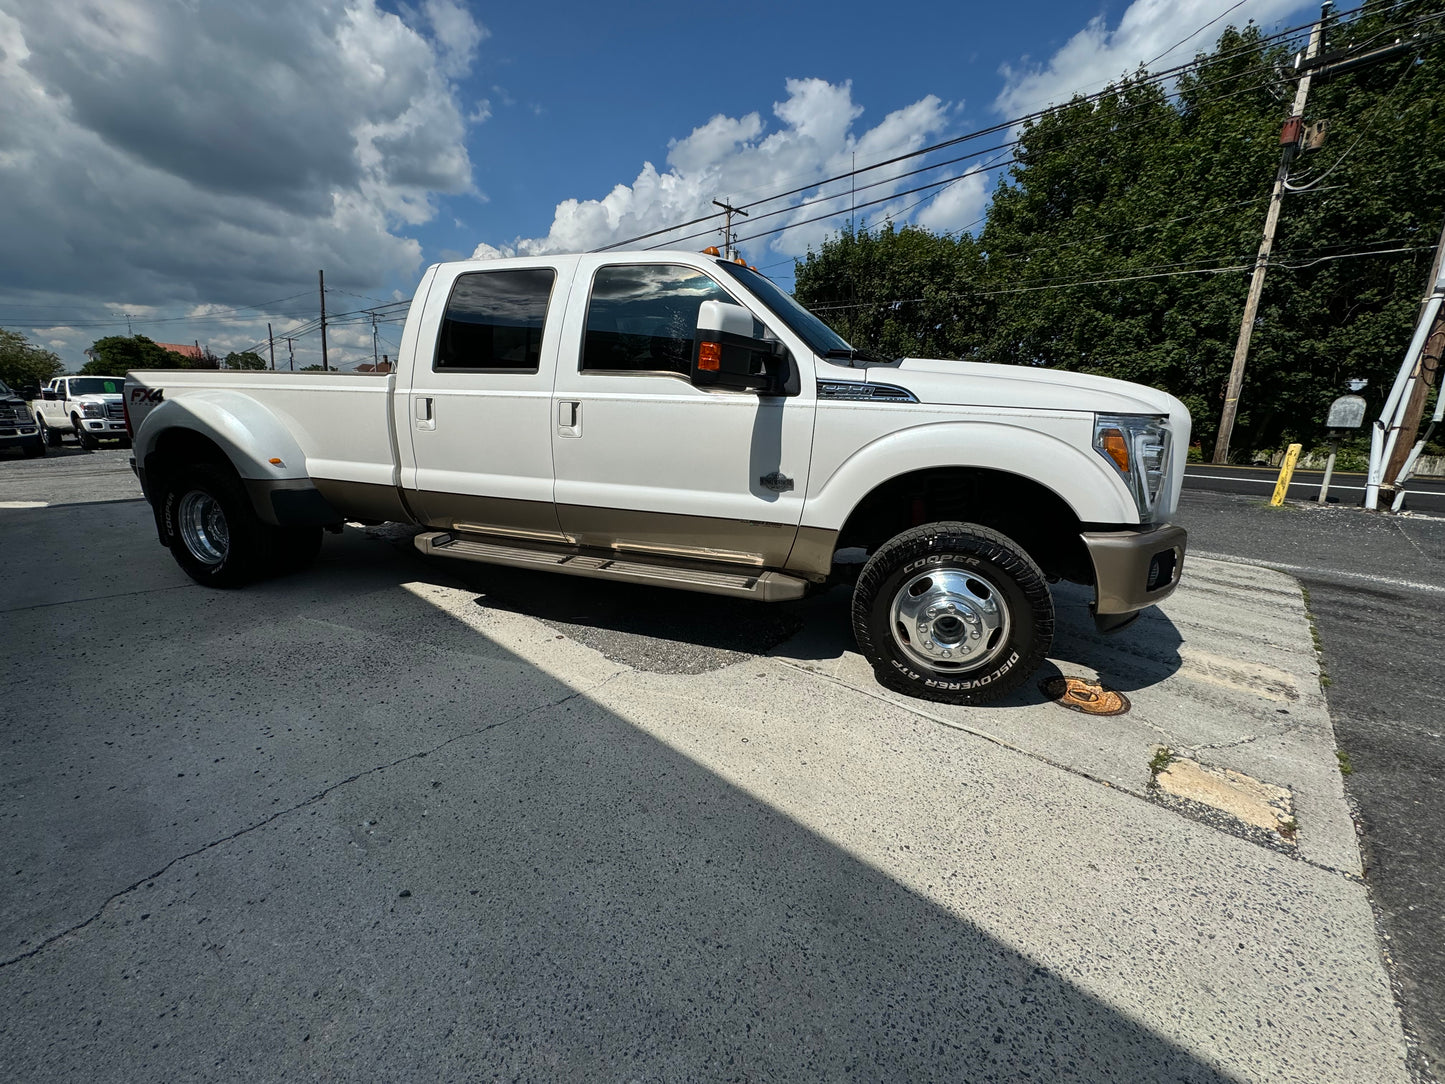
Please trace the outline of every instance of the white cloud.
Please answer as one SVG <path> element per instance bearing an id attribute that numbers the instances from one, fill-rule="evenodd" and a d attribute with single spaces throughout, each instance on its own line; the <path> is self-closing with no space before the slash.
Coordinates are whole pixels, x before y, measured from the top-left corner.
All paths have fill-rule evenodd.
<path id="1" fill-rule="evenodd" d="M 1020 116 L 1070 99 L 1075 93 L 1093 93 L 1169 50 L 1153 67 L 1173 66 L 1191 59 L 1197 51 L 1209 51 L 1227 25 L 1243 26 L 1248 19 L 1265 25 L 1292 11 L 1305 9 L 1298 0 L 1249 0 L 1200 33 L 1194 33 L 1231 8 L 1234 0 L 1134 0 L 1121 16 L 1118 26 L 1111 30 L 1102 16 L 1094 18 L 1043 65 L 1003 66 L 1006 85 L 993 104 L 1001 116 Z M 1189 40 L 1172 48 L 1188 35 Z"/>
<path id="2" fill-rule="evenodd" d="M 406 232 L 436 215 L 435 195 L 474 192 L 464 116 L 450 78 L 464 71 L 487 33 L 453 0 L 427 0 L 409 24 L 370 0 L 249 0 L 242 4 L 186 4 L 154 0 L 48 0 L 0 16 L 0 266 L 0 288 L 13 303 L 72 298 L 94 312 L 94 297 L 120 297 L 125 312 L 143 305 L 214 299 L 252 300 L 303 287 L 321 266 L 338 285 L 364 286 L 389 273 L 410 276 L 420 265 L 421 245 Z"/>
<path id="3" fill-rule="evenodd" d="M 756 111 L 737 118 L 718 114 L 683 138 L 670 142 L 665 172 L 646 161 L 631 185 L 619 184 L 599 199 L 568 199 L 558 204 L 547 236 L 478 244 L 475 258 L 591 249 L 715 212 L 714 198 L 741 205 L 781 191 L 818 183 L 854 168 L 867 166 L 925 146 L 947 127 L 950 106 L 931 95 L 886 116 L 878 124 L 855 135 L 854 126 L 864 109 L 853 101 L 850 83 L 832 84 L 820 79 L 791 79 L 786 82 L 787 97 L 772 106 L 779 125 L 772 129 Z M 745 237 L 787 224 L 793 228 L 743 245 L 744 252 L 799 255 L 839 228 L 849 212 L 852 185 L 847 180 L 795 195 L 790 201 L 754 207 L 749 218 L 734 219 L 735 236 Z M 859 188 L 885 180 L 858 196 L 859 204 L 883 199 L 911 183 L 885 179 L 918 166 L 912 162 L 859 176 Z M 670 234 L 682 247 L 699 248 L 718 239 L 709 237 L 680 239 L 698 227 Z M 956 195 L 934 217 L 952 222 L 963 206 Z M 860 213 L 860 221 L 880 221 L 884 214 L 871 208 Z"/>

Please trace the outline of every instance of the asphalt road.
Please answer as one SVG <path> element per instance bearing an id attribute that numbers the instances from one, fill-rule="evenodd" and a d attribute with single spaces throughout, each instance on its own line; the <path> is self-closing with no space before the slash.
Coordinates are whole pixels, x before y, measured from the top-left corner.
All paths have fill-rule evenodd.
<path id="1" fill-rule="evenodd" d="M 927 1035 L 942 1012 L 956 1033 L 1010 1045 L 1037 1040 L 980 1024 L 1001 1004 L 1045 1004 L 1058 1032 L 1030 1051 L 1105 1059 L 1107 1079 L 1309 1079 L 1254 1061 L 1246 1071 L 1197 1062 L 1130 1022 L 1139 1014 L 1230 1007 L 1201 1030 L 1233 1029 L 1249 978 L 1277 986 L 1281 1019 L 1247 1027 L 1256 1034 L 1338 1024 L 1289 999 L 1294 982 L 1357 984 L 1328 957 L 1340 933 L 1294 945 L 1294 931 L 1331 919 L 1333 902 L 1293 893 L 1305 862 L 1270 865 L 1252 845 L 1208 839 L 1130 807 L 1116 824 L 1090 789 L 1024 791 L 1016 804 L 973 804 L 997 771 L 1014 789 L 1069 762 L 1114 802 L 1122 788 L 1078 751 L 1114 729 L 1058 727 L 1018 709 L 987 722 L 1012 750 L 1058 740 L 1029 775 L 897 715 L 869 691 L 847 717 L 825 681 L 816 700 L 791 704 L 759 656 L 797 631 L 803 613 L 700 602 L 695 612 L 660 616 L 639 594 L 470 569 L 450 626 L 420 602 L 442 592 L 382 538 L 347 533 L 316 575 L 246 593 L 206 593 L 190 587 L 150 536 L 124 450 L 2 464 L 0 509 L 16 509 L 29 568 L 52 570 L 8 585 L 26 649 L 45 650 L 71 678 L 102 672 L 123 680 L 94 692 L 93 714 L 33 720 L 47 753 L 26 763 L 11 823 L 45 830 L 13 856 L 22 907 L 78 924 L 52 950 L 10 969 L 29 1029 L 60 1012 L 94 1021 L 94 1036 L 50 1031 L 58 1067 L 107 1042 L 140 1057 L 129 1079 L 193 1067 L 197 1036 L 217 1036 L 215 1079 L 258 1074 L 262 1065 L 323 1073 L 349 1055 L 476 1073 L 464 1051 L 502 1052 L 499 1073 L 549 1065 L 575 1078 L 583 1035 L 619 1021 L 657 1021 L 631 1036 L 695 1034 L 695 1020 L 656 1016 L 694 959 L 707 960 L 724 982 L 705 997 L 755 1013 L 728 1020 L 756 1051 L 802 1042 L 820 1050 Z M 1267 509 L 1259 499 L 1189 489 L 1181 513 L 1195 556 L 1232 556 L 1282 569 L 1308 585 L 1330 675 L 1329 706 L 1363 828 L 1368 874 L 1409 1025 L 1432 1062 L 1445 1047 L 1441 977 L 1442 707 L 1429 646 L 1445 604 L 1445 521 L 1373 517 L 1338 506 Z M 951 863 L 998 851 L 1002 880 L 991 886 L 943 869 L 920 868 L 916 897 L 898 892 L 893 861 L 919 849 L 916 824 L 887 827 L 881 817 L 910 807 L 925 780 L 944 783 L 925 820 L 954 809 L 959 833 L 924 848 Z M 744 760 L 729 791 L 704 746 L 718 719 L 689 720 L 702 693 L 736 706 L 749 727 L 726 748 L 762 752 L 770 731 L 789 725 L 802 763 Z M 1264 971 L 1247 955 L 1209 957 L 1224 940 L 1179 946 L 1159 933 L 1222 921 L 1280 948 Z M 832 786 L 845 804 L 837 819 L 870 829 L 832 849 L 768 785 L 800 800 Z M 1131 972 L 1151 958 L 1146 996 L 1119 1017 L 1082 988 Z M 1068 971 L 1082 987 L 1053 981 L 1072 935 L 1097 894 L 1121 892 Z M 573 639 L 601 656 L 565 683 L 510 652 L 565 652 Z M 1141 730 L 1194 722 L 1187 706 L 1140 718 L 1169 681 L 1156 675 L 1130 689 Z M 658 711 L 655 748 L 601 706 L 632 681 L 631 718 Z M 158 631 L 139 660 L 114 658 L 115 630 L 139 620 Z M 641 1038 L 613 1067 L 667 1064 L 668 1044 Z M 1218 599 L 1216 666 L 1231 635 L 1229 586 L 1203 588 Z M 449 1017 L 460 1003 L 489 1024 L 490 1050 Z M 479 808 L 470 787 L 484 776 L 515 812 Z M 1121 633 L 1096 660 L 1117 669 L 1140 642 Z M 958 1055 L 945 1045 L 921 1054 L 914 1076 L 934 1074 Z M 1083 847 L 1138 846 L 1109 865 L 1076 861 Z M 36 548 L 59 555 L 84 531 L 86 559 L 35 564 Z M 91 813 L 37 812 L 30 795 L 58 804 L 73 791 Z M 954 988 L 960 974 L 1006 996 L 978 1002 Z M 1212 745 L 1269 759 L 1265 737 Z M 568 932 L 566 968 L 536 916 Z M 161 1052 L 145 1056 L 127 1026 L 156 1035 Z M 620 788 L 640 803 L 620 821 L 610 802 Z M 596 882 L 585 901 L 569 889 L 579 868 Z M 748 864 L 761 854 L 784 860 L 766 879 Z M 1378 1079 L 1333 1065 L 1314 1079 Z M 1283 911 L 1246 895 L 1256 887 L 1290 903 Z M 947 927 L 960 899 L 977 926 Z M 1137 930 L 1152 947 L 1142 956 L 1122 944 Z M 993 906 L 1007 935 L 983 936 Z M 835 660 L 841 639 L 802 659 Z M 1024 957 L 1009 948 L 1014 931 L 1028 930 Z M 878 808 L 865 781 L 887 778 Z M 236 1041 L 266 1032 L 276 1050 Z M 1149 735 L 1128 755 L 1142 771 Z M 1017 910 L 999 894 L 1019 883 Z M 705 943 L 676 935 L 708 927 Z M 385 1028 L 386 1045 L 357 1024 Z"/>
<path id="2" fill-rule="evenodd" d="M 1327 695 L 1338 742 L 1350 768 L 1345 787 L 1357 806 L 1368 881 L 1386 933 L 1407 1023 L 1436 1072 L 1445 1064 L 1445 884 L 1440 861 L 1445 852 L 1445 701 L 1440 664 L 1445 608 L 1445 518 L 1417 516 L 1383 517 L 1350 508 L 1294 502 L 1273 510 L 1260 498 L 1200 491 L 1188 480 L 1179 519 L 1189 530 L 1192 553 L 1246 559 L 1291 573 L 1305 585 L 1322 642 L 1324 664 L 1330 680 Z"/>
<path id="3" fill-rule="evenodd" d="M 1279 473 L 1276 468 L 1235 466 L 1221 467 L 1205 464 L 1189 464 L 1186 470 L 1186 486 L 1193 491 L 1227 492 L 1267 499 L 1272 495 Z M 1417 477 L 1409 482 L 1404 510 L 1445 515 L 1445 478 Z M 1345 507 L 1362 507 L 1364 498 L 1366 475 L 1362 473 L 1334 471 L 1326 501 Z M 1287 494 L 1289 500 L 1316 501 L 1323 481 L 1323 470 L 1296 470 Z"/>

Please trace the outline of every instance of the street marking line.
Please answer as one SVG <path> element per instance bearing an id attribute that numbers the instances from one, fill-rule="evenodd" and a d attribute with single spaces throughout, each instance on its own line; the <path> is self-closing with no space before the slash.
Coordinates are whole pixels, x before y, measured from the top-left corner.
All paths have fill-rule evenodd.
<path id="1" fill-rule="evenodd" d="M 0 501 L 0 509 L 28 509 L 48 507 L 48 502 L 42 501 Z"/>
<path id="2" fill-rule="evenodd" d="M 1324 578 L 1339 577 L 1436 594 L 1445 594 L 1445 586 L 1351 572 L 1346 571 L 1257 560 L 1237 556 L 1201 551 L 1190 550 L 1187 555 L 1203 559 L 1238 563 L 1286 572 L 1308 574 Z"/>

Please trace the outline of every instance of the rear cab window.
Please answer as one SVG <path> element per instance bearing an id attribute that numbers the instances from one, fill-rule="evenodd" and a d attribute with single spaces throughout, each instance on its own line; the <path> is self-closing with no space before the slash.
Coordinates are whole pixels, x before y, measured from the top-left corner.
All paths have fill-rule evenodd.
<path id="1" fill-rule="evenodd" d="M 433 363 L 435 372 L 491 372 L 538 373 L 545 322 L 557 272 L 551 268 L 527 268 L 463 273 L 456 279 L 446 306 Z"/>

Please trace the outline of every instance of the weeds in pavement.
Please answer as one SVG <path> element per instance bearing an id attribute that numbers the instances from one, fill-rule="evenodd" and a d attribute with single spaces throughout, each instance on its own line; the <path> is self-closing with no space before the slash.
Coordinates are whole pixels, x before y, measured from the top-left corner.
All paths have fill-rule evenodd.
<path id="1" fill-rule="evenodd" d="M 1352 764 L 1348 753 L 1343 750 L 1337 749 L 1336 756 L 1339 763 L 1339 768 L 1342 776 L 1346 776 L 1352 774 L 1353 770 Z"/>
<path id="2" fill-rule="evenodd" d="M 1149 768 L 1151 776 L 1150 787 L 1157 787 L 1157 776 L 1178 758 L 1170 747 L 1158 747 L 1149 764 Z"/>
<path id="3" fill-rule="evenodd" d="M 1310 605 L 1310 594 L 1307 587 L 1301 582 L 1301 589 L 1309 628 L 1316 654 L 1319 668 L 1319 680 L 1322 691 L 1331 685 L 1332 681 L 1325 667 L 1323 656 L 1323 642 L 1318 630 L 1318 626 Z"/>

